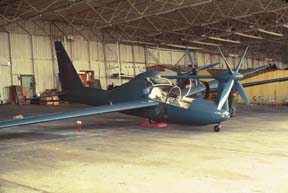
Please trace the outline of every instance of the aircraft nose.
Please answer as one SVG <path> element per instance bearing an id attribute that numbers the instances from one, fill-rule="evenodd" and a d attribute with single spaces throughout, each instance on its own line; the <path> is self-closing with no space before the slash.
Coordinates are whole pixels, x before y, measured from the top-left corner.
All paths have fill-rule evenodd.
<path id="1" fill-rule="evenodd" d="M 211 111 L 210 109 L 209 117 L 210 115 L 212 120 L 213 118 L 213 123 L 220 123 L 224 121 L 225 121 L 230 118 L 230 113 L 227 111 L 219 111 L 218 109 L 215 109 Z"/>
<path id="2" fill-rule="evenodd" d="M 220 123 L 230 118 L 230 115 L 228 111 L 218 110 L 216 104 L 210 101 L 205 100 L 201 99 L 195 99 L 192 103 L 189 109 L 190 109 L 191 113 L 191 119 L 195 119 L 195 122 L 202 125 L 211 124 L 215 124 Z"/>
<path id="3" fill-rule="evenodd" d="M 220 111 L 219 114 L 220 118 L 219 116 L 220 122 L 221 122 L 226 120 L 230 118 L 230 113 L 227 111 Z"/>

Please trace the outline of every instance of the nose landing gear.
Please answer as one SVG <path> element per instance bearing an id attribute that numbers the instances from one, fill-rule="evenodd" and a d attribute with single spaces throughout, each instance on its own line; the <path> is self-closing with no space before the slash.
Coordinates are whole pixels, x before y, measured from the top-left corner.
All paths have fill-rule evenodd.
<path id="1" fill-rule="evenodd" d="M 214 132 L 219 132 L 220 131 L 222 127 L 220 123 L 214 126 Z"/>

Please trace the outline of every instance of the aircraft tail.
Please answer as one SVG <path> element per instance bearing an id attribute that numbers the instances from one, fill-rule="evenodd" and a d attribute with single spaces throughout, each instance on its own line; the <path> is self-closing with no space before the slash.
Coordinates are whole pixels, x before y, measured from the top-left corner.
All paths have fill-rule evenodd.
<path id="1" fill-rule="evenodd" d="M 56 41 L 55 44 L 55 48 L 57 57 L 59 73 L 59 78 L 63 92 L 65 90 L 74 90 L 79 89 L 84 87 L 67 53 L 65 50 L 65 49 L 60 41 Z"/>

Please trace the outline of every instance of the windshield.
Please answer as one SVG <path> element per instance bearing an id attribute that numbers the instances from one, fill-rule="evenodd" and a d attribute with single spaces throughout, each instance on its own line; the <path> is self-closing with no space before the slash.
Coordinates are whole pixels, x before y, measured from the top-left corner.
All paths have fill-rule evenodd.
<path id="1" fill-rule="evenodd" d="M 181 89 L 177 86 L 172 86 L 172 83 L 171 85 L 166 82 L 160 82 L 158 81 L 159 79 L 157 78 L 158 83 L 157 81 L 157 83 L 150 81 L 153 86 L 147 98 L 158 101 L 183 108 L 188 109 L 193 99 L 182 97 Z M 170 80 L 169 83 L 171 83 Z"/>
<path id="2" fill-rule="evenodd" d="M 146 79 L 148 80 L 146 81 L 149 81 L 154 87 L 161 86 L 172 86 L 172 85 L 171 81 L 165 78 L 155 77 L 150 77 Z"/>

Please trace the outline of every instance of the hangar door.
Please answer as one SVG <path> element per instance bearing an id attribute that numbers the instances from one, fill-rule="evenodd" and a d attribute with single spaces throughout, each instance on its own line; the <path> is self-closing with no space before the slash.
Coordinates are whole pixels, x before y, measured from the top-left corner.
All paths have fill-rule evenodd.
<path id="1" fill-rule="evenodd" d="M 28 88 L 29 90 L 29 94 L 31 99 L 34 96 L 35 92 L 35 85 L 34 76 L 32 75 L 21 75 L 21 86 L 24 88 Z"/>

